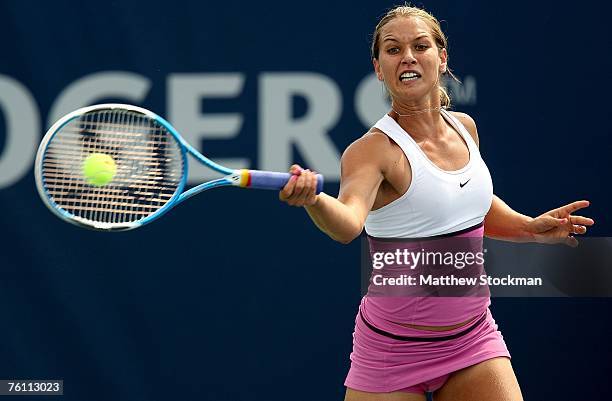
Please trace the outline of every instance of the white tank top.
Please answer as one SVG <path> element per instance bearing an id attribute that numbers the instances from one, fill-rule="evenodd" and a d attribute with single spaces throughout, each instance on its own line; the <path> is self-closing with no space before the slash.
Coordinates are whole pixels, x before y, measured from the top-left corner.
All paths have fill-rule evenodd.
<path id="1" fill-rule="evenodd" d="M 481 157 L 477 145 L 462 123 L 447 111 L 442 109 L 441 114 L 462 137 L 467 144 L 469 152 L 469 163 L 459 170 L 449 171 L 440 169 L 429 159 L 414 140 L 394 119 L 387 115 L 383 116 L 374 126 L 383 132 L 398 144 L 408 159 L 412 173 L 412 180 L 408 189 L 400 198 L 374 211 L 370 211 L 365 223 L 365 230 L 369 236 L 383 238 L 420 238 L 452 233 L 477 225 L 482 222 L 492 203 L 493 190 L 491 177 L 489 171 Z"/>

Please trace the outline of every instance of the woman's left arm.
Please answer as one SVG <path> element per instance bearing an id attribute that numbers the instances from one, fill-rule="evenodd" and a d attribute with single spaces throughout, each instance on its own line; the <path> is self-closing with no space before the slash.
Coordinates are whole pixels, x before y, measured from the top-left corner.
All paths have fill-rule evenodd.
<path id="1" fill-rule="evenodd" d="M 586 217 L 574 215 L 576 211 L 589 206 L 589 202 L 585 200 L 577 201 L 549 211 L 537 217 L 533 218 L 519 213 L 510 208 L 504 201 L 494 195 L 492 205 L 485 218 L 485 233 L 487 237 L 509 241 L 518 242 L 563 243 L 570 246 L 576 246 L 578 242 L 572 234 L 585 234 L 588 227 L 594 224 L 593 220 Z"/>
<path id="2" fill-rule="evenodd" d="M 588 227 L 595 223 L 592 219 L 581 216 L 572 215 L 576 211 L 589 206 L 589 202 L 585 200 L 577 201 L 547 212 L 535 218 L 524 215 L 513 210 L 501 199 L 494 195 L 491 207 L 485 218 L 485 235 L 491 238 L 517 242 L 564 243 L 571 246 L 575 246 L 579 243 L 572 234 L 585 234 Z M 470 116 L 464 113 L 452 112 L 455 117 L 459 119 L 471 135 L 478 147 L 479 139 L 475 122 Z"/>

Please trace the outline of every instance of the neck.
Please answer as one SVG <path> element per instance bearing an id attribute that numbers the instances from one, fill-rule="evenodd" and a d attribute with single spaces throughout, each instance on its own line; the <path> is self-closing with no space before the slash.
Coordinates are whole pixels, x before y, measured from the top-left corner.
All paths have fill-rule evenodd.
<path id="1" fill-rule="evenodd" d="M 440 113 L 441 107 L 439 103 L 435 105 L 428 105 L 417 107 L 396 107 L 393 103 L 389 116 L 396 120 L 399 125 L 415 139 L 419 139 L 432 138 L 442 134 L 445 129 L 445 122 Z"/>
<path id="2" fill-rule="evenodd" d="M 419 110 L 408 112 L 403 114 L 399 112 L 392 107 L 392 112 L 394 112 L 397 117 L 412 117 L 425 113 L 432 113 L 437 112 L 443 108 L 440 106 L 436 106 L 438 107 L 427 108 Z"/>

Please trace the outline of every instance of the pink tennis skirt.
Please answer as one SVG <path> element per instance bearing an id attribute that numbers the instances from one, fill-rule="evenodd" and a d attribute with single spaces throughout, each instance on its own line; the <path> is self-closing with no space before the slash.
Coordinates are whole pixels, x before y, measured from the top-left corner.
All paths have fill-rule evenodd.
<path id="1" fill-rule="evenodd" d="M 402 337 L 381 330 L 369 323 L 361 313 L 357 314 L 353 336 L 353 350 L 350 357 L 352 363 L 344 384 L 349 388 L 366 392 L 383 393 L 398 391 L 421 393 L 434 391 L 442 386 L 451 373 L 461 369 L 495 357 L 511 357 L 488 307 L 483 314 L 464 326 L 444 332 L 422 330 L 407 328 L 402 331 Z"/>

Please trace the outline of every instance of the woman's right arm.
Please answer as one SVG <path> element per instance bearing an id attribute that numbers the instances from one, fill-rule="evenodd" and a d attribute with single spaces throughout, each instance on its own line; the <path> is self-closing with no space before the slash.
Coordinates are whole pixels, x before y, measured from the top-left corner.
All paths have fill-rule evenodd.
<path id="1" fill-rule="evenodd" d="M 341 162 L 341 179 L 339 197 L 335 198 L 324 193 L 315 194 L 316 184 L 316 175 L 308 170 L 303 170 L 297 165 L 292 166 L 289 172 L 295 175 L 278 195 L 280 199 L 294 206 L 304 206 L 307 212 L 317 227 L 335 240 L 344 243 L 348 243 L 361 234 L 367 216 L 373 205 L 380 185 L 383 181 L 391 143 L 387 136 L 379 132 L 370 132 L 351 144 L 344 152 Z"/>

